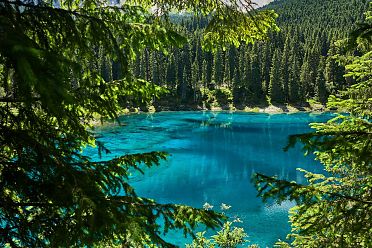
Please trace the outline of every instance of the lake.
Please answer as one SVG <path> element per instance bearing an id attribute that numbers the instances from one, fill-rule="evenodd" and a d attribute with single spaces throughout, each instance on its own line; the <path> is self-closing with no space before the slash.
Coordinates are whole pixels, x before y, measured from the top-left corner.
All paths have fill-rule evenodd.
<path id="1" fill-rule="evenodd" d="M 98 141 L 104 142 L 112 154 L 102 156 L 105 160 L 119 155 L 152 151 L 165 151 L 172 155 L 165 161 L 159 166 L 146 170 L 146 174 L 133 177 L 132 184 L 139 195 L 154 199 L 161 203 L 172 203 L 185 204 L 201 208 L 206 201 L 213 206 L 215 210 L 219 210 L 219 206 L 223 203 L 233 206 L 227 213 L 231 217 L 238 216 L 243 222 L 237 225 L 245 228 L 251 242 L 263 247 L 272 246 L 279 238 L 283 240 L 290 229 L 288 222 L 288 211 L 294 204 L 290 202 L 285 202 L 279 205 L 274 202 L 264 203 L 257 196 L 257 192 L 251 182 L 252 174 L 256 172 L 279 176 L 280 178 L 304 182 L 302 173 L 295 170 L 299 167 L 314 171 L 321 171 L 321 166 L 315 161 L 313 156 L 304 157 L 300 145 L 286 152 L 282 151 L 290 134 L 310 132 L 309 123 L 314 122 L 323 122 L 331 118 L 332 114 L 328 113 L 316 114 L 312 113 L 274 114 L 234 112 L 163 112 L 151 114 L 136 114 L 120 117 L 121 121 L 125 126 L 111 125 L 97 128 Z M 191 242 L 176 231 L 167 235 L 167 240 L 183 247 L 185 242 Z M 95 160 L 99 160 L 96 149 L 89 148 L 84 152 Z"/>

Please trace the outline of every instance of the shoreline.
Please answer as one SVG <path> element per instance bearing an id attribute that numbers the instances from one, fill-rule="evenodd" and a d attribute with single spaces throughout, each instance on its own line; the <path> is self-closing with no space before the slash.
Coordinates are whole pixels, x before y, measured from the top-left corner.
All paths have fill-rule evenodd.
<path id="1" fill-rule="evenodd" d="M 199 106 L 189 106 L 181 105 L 177 108 L 165 107 L 157 107 L 151 106 L 144 110 L 142 110 L 139 108 L 133 108 L 131 109 L 125 108 L 122 113 L 118 113 L 121 115 L 123 114 L 148 113 L 169 112 L 190 111 L 208 111 L 215 112 L 222 111 L 256 113 L 262 113 L 277 114 L 286 113 L 309 112 L 327 112 L 332 110 L 327 109 L 326 106 L 319 104 L 310 104 L 306 105 L 267 105 L 247 106 L 240 107 L 230 106 L 222 106 L 207 108 Z"/>
<path id="2" fill-rule="evenodd" d="M 129 109 L 125 108 L 120 113 L 119 111 L 118 116 L 138 114 L 151 114 L 165 112 L 208 112 L 229 112 L 252 113 L 275 114 L 284 114 L 307 113 L 318 113 L 333 112 L 329 109 L 322 105 L 310 106 L 302 106 L 280 105 L 276 106 L 274 105 L 270 105 L 265 107 L 262 106 L 258 107 L 246 107 L 243 109 L 237 108 L 233 108 L 213 107 L 209 109 L 205 108 L 192 108 L 168 109 L 164 109 L 156 110 L 154 107 L 150 108 L 146 111 L 141 110 L 138 108 Z M 111 119 L 105 119 L 102 121 L 98 118 L 96 118 L 90 122 L 91 125 L 96 126 L 102 126 L 112 124 L 117 122 Z"/>

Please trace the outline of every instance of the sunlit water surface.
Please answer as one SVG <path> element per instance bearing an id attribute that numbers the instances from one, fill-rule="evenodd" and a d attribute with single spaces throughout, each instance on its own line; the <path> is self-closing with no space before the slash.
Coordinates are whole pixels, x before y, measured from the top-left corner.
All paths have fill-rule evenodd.
<path id="1" fill-rule="evenodd" d="M 257 192 L 251 182 L 252 174 L 256 172 L 263 173 L 267 175 L 276 175 L 281 178 L 303 182 L 303 175 L 295 169 L 300 167 L 310 170 L 320 171 L 322 167 L 310 156 L 305 158 L 299 146 L 287 152 L 283 151 L 289 135 L 310 132 L 309 123 L 314 122 L 324 122 L 333 116 L 329 113 L 317 114 L 302 113 L 292 114 L 280 114 L 272 115 L 260 113 L 220 112 L 163 112 L 152 114 L 139 114 L 120 117 L 125 126 L 111 125 L 101 127 L 96 129 L 98 140 L 103 142 L 112 153 L 102 156 L 104 160 L 125 154 L 138 153 L 152 151 L 166 151 L 171 155 L 167 161 L 162 162 L 160 166 L 147 170 L 145 176 L 137 176 L 132 179 L 132 184 L 139 195 L 157 200 L 162 203 L 175 203 L 201 207 L 206 202 L 215 205 L 214 210 L 219 210 L 219 206 L 223 203 L 233 206 L 227 213 L 232 217 L 237 216 L 244 222 L 237 225 L 244 227 L 249 236 L 249 240 L 263 247 L 271 246 L 279 239 L 285 239 L 286 234 L 290 229 L 288 222 L 288 209 L 294 205 L 290 202 L 285 202 L 280 205 L 273 202 L 264 204 L 261 199 L 257 197 Z M 182 247 L 186 242 L 190 242 L 190 238 L 186 239 L 181 233 L 173 232 L 167 235 L 167 240 Z M 97 150 L 88 148 L 84 153 L 98 161 Z"/>

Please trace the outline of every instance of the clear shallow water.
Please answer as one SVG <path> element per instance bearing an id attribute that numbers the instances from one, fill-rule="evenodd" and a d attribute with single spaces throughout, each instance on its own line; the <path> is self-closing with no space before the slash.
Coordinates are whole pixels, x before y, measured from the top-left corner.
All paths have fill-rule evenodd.
<path id="1" fill-rule="evenodd" d="M 278 205 L 273 202 L 264 204 L 260 199 L 256 197 L 257 193 L 251 182 L 252 173 L 259 172 L 268 175 L 275 175 L 285 179 L 303 181 L 302 174 L 296 171 L 298 167 L 318 171 L 322 168 L 310 157 L 304 157 L 299 146 L 287 152 L 283 152 L 283 148 L 286 144 L 288 135 L 312 131 L 307 125 L 312 122 L 324 122 L 330 118 L 332 114 L 312 114 L 304 113 L 268 115 L 270 114 L 215 112 L 163 112 L 152 114 L 141 114 L 120 117 L 125 126 L 106 126 L 95 129 L 99 138 L 112 153 L 101 157 L 105 160 L 119 155 L 151 151 L 166 151 L 172 155 L 159 166 L 147 170 L 145 176 L 138 175 L 132 179 L 132 184 L 139 195 L 157 200 L 162 203 L 177 203 L 200 207 L 206 202 L 215 206 L 214 210 L 218 210 L 221 203 L 232 205 L 231 209 L 227 212 L 229 216 L 237 216 L 244 222 L 238 225 L 243 227 L 249 235 L 249 240 L 263 247 L 272 246 L 279 238 L 283 240 L 289 230 L 288 217 L 288 209 L 294 205 L 289 202 Z M 167 240 L 183 247 L 185 242 L 190 242 L 178 233 L 169 233 Z M 95 149 L 90 148 L 85 150 L 85 154 L 90 156 L 98 161 L 98 155 Z"/>

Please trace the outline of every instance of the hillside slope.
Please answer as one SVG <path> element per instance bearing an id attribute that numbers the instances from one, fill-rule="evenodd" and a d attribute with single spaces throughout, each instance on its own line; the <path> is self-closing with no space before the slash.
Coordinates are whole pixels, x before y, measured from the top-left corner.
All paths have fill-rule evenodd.
<path id="1" fill-rule="evenodd" d="M 134 74 L 169 89 L 169 94 L 156 104 L 179 110 L 180 106 L 188 108 L 205 105 L 207 108 L 219 106 L 227 108 L 263 105 L 270 103 L 275 104 L 291 103 L 299 106 L 311 99 L 324 103 L 329 94 L 348 84 L 343 77 L 344 68 L 338 64 L 332 56 L 340 49 L 335 45 L 335 41 L 346 37 L 355 24 L 363 19 L 363 13 L 367 6 L 368 0 L 279 0 L 271 3 L 262 9 L 274 9 L 279 15 L 277 22 L 281 29 L 279 33 L 270 34 L 269 40 L 264 42 L 258 42 L 252 45 L 244 45 L 237 49 L 233 47 L 227 51 L 219 50 L 215 55 L 201 50 L 201 42 L 200 31 L 209 20 L 192 17 L 181 18 L 182 27 L 189 36 L 190 43 L 181 48 L 174 48 L 169 56 L 154 52 L 144 51 L 133 65 Z"/>

